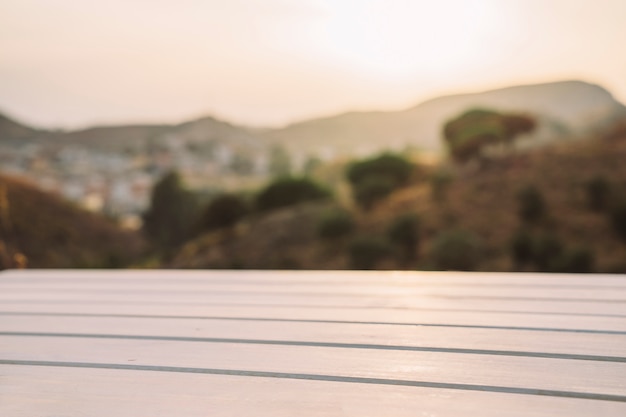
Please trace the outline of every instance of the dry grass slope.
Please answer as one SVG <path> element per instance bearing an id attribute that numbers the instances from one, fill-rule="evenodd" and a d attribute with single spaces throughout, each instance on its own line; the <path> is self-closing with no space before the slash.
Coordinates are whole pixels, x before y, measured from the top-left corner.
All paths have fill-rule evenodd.
<path id="1" fill-rule="evenodd" d="M 15 263 L 24 257 L 28 267 L 39 268 L 112 267 L 122 267 L 135 260 L 143 251 L 144 243 L 140 236 L 133 232 L 122 230 L 111 221 L 95 214 L 84 211 L 55 196 L 40 190 L 25 181 L 5 176 L 0 176 L 0 252 L 0 266 L 15 267 Z"/>
<path id="2" fill-rule="evenodd" d="M 250 219 L 233 231 L 207 235 L 189 244 L 180 252 L 172 267 L 345 269 L 350 265 L 348 246 L 351 238 L 362 236 L 386 239 L 386 231 L 395 218 L 407 213 L 417 213 L 420 218 L 421 238 L 416 259 L 410 266 L 391 254 L 377 264 L 378 269 L 436 269 L 432 255 L 433 245 L 440 233 L 452 230 L 465 230 L 478 239 L 482 250 L 476 269 L 486 271 L 509 271 L 518 269 L 513 262 L 510 249 L 511 239 L 523 225 L 518 215 L 518 192 L 523 186 L 534 185 L 544 195 L 547 205 L 547 217 L 537 224 L 525 227 L 536 236 L 550 234 L 560 240 L 567 249 L 587 248 L 595 255 L 595 272 L 626 272 L 626 245 L 612 229 L 607 213 L 589 209 L 585 185 L 593 177 L 604 177 L 611 183 L 613 194 L 626 196 L 626 128 L 614 132 L 608 137 L 561 144 L 491 160 L 478 170 L 458 169 L 448 185 L 443 199 L 433 198 L 432 183 L 424 178 L 417 179 L 410 185 L 394 193 L 384 202 L 368 212 L 352 211 L 357 226 L 352 236 L 336 241 L 323 241 L 314 232 L 324 209 L 314 205 L 291 208 Z M 525 266 L 524 270 L 533 270 L 534 266 Z"/>

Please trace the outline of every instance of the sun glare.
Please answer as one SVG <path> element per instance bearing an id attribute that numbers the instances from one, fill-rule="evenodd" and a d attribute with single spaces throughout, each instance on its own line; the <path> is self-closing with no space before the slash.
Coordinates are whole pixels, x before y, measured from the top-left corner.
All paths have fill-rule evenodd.
<path id="1" fill-rule="evenodd" d="M 376 0 L 343 0 L 325 2 L 326 16 L 320 29 L 319 40 L 335 62 L 351 70 L 380 78 L 401 77 L 419 74 L 448 72 L 454 68 L 480 59 L 481 49 L 485 47 L 493 18 L 493 8 L 489 1 L 473 2 L 447 0 L 434 2 L 403 0 L 384 2 Z"/>

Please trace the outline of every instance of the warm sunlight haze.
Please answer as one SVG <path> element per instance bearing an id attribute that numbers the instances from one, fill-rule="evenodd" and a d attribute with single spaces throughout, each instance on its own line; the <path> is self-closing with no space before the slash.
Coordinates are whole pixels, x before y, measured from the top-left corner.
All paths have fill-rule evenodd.
<path id="1" fill-rule="evenodd" d="M 473 0 L 416 1 L 412 0 L 187 0 L 80 2 L 69 0 L 3 0 L 0 10 L 0 109 L 17 118 L 42 127 L 78 127 L 101 123 L 180 121 L 210 113 L 238 123 L 261 126 L 275 126 L 298 120 L 350 110 L 401 109 L 436 96 L 515 85 L 569 79 L 583 79 L 603 85 L 622 100 L 626 99 L 626 56 L 620 52 L 619 42 L 626 37 L 626 2 L 619 0 Z"/>

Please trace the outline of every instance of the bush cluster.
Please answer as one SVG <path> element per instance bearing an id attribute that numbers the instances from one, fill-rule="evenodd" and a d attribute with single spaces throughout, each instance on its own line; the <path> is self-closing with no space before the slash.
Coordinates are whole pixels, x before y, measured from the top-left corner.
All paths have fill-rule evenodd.
<path id="1" fill-rule="evenodd" d="M 441 233 L 435 238 L 431 252 L 432 260 L 436 269 L 445 270 L 452 270 L 471 271 L 476 269 L 482 257 L 482 253 L 480 241 L 472 233 L 462 230 L 448 230 Z"/>
<path id="2" fill-rule="evenodd" d="M 420 238 L 420 221 L 418 216 L 414 212 L 397 217 L 392 221 L 387 230 L 387 235 L 390 242 L 394 245 L 399 248 L 402 254 L 402 258 L 407 262 L 413 260 L 416 256 Z"/>
<path id="3" fill-rule="evenodd" d="M 626 243 L 626 198 L 622 198 L 617 201 L 613 203 L 610 209 L 609 213 L 609 217 L 610 223 L 613 229 L 620 239 L 624 240 Z"/>
<path id="4" fill-rule="evenodd" d="M 528 185 L 520 190 L 517 195 L 518 199 L 518 214 L 520 219 L 525 222 L 530 223 L 541 221 L 546 216 L 547 208 L 544 196 L 539 189 L 532 185 Z"/>
<path id="5" fill-rule="evenodd" d="M 353 188 L 353 194 L 356 201 L 363 208 L 368 209 L 387 196 L 395 189 L 405 185 L 408 181 L 414 169 L 414 165 L 402 156 L 386 153 L 376 157 L 354 162 L 348 166 L 346 173 L 348 179 Z"/>
<path id="6" fill-rule="evenodd" d="M 321 218 L 317 226 L 317 233 L 320 238 L 331 240 L 341 238 L 352 233 L 355 227 L 355 223 L 350 213 L 342 210 L 336 210 L 327 213 Z"/>
<path id="7" fill-rule="evenodd" d="M 308 178 L 285 177 L 277 179 L 271 183 L 256 196 L 256 208 L 260 211 L 268 211 L 297 204 L 303 202 L 327 198 L 331 196 L 330 192 Z"/>
<path id="8" fill-rule="evenodd" d="M 374 269 L 381 260 L 388 256 L 391 250 L 388 243 L 383 239 L 376 237 L 361 237 L 353 240 L 349 246 L 350 264 L 353 269 L 363 270 Z"/>
<path id="9" fill-rule="evenodd" d="M 585 184 L 585 188 L 587 203 L 590 209 L 596 211 L 601 211 L 607 208 L 609 201 L 611 187 L 609 182 L 604 176 L 597 176 L 588 180 Z"/>
<path id="10" fill-rule="evenodd" d="M 382 236 L 362 236 L 354 238 L 350 243 L 348 249 L 350 262 L 350 266 L 355 269 L 374 269 L 379 262 L 384 259 L 395 255 L 400 262 L 406 263 L 414 260 L 417 256 L 420 238 L 419 221 L 419 217 L 414 213 L 406 213 L 395 218 L 388 226 L 386 230 L 386 234 Z"/>
<path id="11" fill-rule="evenodd" d="M 233 194 L 223 193 L 212 199 L 202 212 L 200 220 L 200 228 L 203 232 L 222 228 L 231 227 L 244 217 L 249 213 L 249 208 L 246 200 L 239 196 Z"/>
<path id="12" fill-rule="evenodd" d="M 544 233 L 537 236 L 533 235 L 525 230 L 520 230 L 512 238 L 510 244 L 511 255 L 516 269 L 521 269 L 529 267 L 541 272 L 551 272 L 588 273 L 593 271 L 595 262 L 593 252 L 585 248 L 567 248 L 563 243 L 556 235 Z"/>

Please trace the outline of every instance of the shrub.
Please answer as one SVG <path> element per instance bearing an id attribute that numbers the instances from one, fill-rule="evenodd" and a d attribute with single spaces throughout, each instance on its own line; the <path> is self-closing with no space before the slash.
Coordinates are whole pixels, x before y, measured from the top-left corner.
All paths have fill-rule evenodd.
<path id="1" fill-rule="evenodd" d="M 397 217 L 389 226 L 387 232 L 388 237 L 391 242 L 402 249 L 404 258 L 408 260 L 415 258 L 417 249 L 419 244 L 419 229 L 420 223 L 419 218 L 414 212 Z"/>
<path id="2" fill-rule="evenodd" d="M 143 216 L 143 230 L 146 236 L 154 243 L 156 247 L 168 253 L 191 237 L 193 222 L 197 219 L 198 213 L 197 197 L 184 187 L 180 176 L 177 172 L 173 171 L 163 176 L 153 187 L 150 206 Z"/>
<path id="3" fill-rule="evenodd" d="M 601 176 L 597 176 L 586 182 L 585 187 L 588 207 L 595 211 L 603 211 L 607 206 L 609 201 L 610 189 L 610 185 L 607 179 Z"/>
<path id="4" fill-rule="evenodd" d="M 349 165 L 346 174 L 353 188 L 354 197 L 358 204 L 367 210 L 374 204 L 388 195 L 395 189 L 405 184 L 409 179 L 414 169 L 414 165 L 406 159 L 400 156 L 388 153 L 376 157 L 360 161 L 356 161 Z"/>
<path id="5" fill-rule="evenodd" d="M 440 233 L 435 239 L 433 245 L 431 254 L 435 267 L 442 270 L 464 270 L 468 271 L 475 270 L 480 260 L 481 255 L 480 244 L 477 238 L 471 233 L 460 230 L 451 230 Z"/>
<path id="6" fill-rule="evenodd" d="M 523 267 L 532 261 L 533 257 L 533 237 L 525 230 L 520 230 L 512 237 L 510 244 L 510 249 L 514 264 L 518 268 Z"/>
<path id="7" fill-rule="evenodd" d="M 545 234 L 536 239 L 533 245 L 533 262 L 537 269 L 544 272 L 550 272 L 553 268 L 556 261 L 563 254 L 563 244 L 556 236 L 549 234 Z"/>
<path id="8" fill-rule="evenodd" d="M 615 232 L 622 240 L 626 241 L 626 198 L 621 198 L 613 204 L 610 210 L 609 214 L 609 218 L 611 226 Z"/>
<path id="9" fill-rule="evenodd" d="M 394 189 L 393 181 L 387 177 L 381 176 L 372 176 L 357 184 L 354 189 L 354 197 L 357 203 L 363 208 L 367 210 L 373 207 L 378 202 L 387 197 Z"/>
<path id="10" fill-rule="evenodd" d="M 349 235 L 355 229 L 354 221 L 349 212 L 336 210 L 338 211 L 329 212 L 322 217 L 318 224 L 317 229 L 318 236 L 324 239 L 337 239 Z"/>
<path id="11" fill-rule="evenodd" d="M 271 183 L 256 196 L 256 206 L 259 211 L 267 211 L 297 204 L 302 202 L 316 200 L 330 197 L 330 193 L 313 181 L 307 178 L 300 178 L 288 177 L 279 179 Z"/>
<path id="12" fill-rule="evenodd" d="M 590 273 L 594 270 L 595 258 L 593 254 L 589 249 L 581 248 L 576 248 L 578 249 L 568 250 L 555 260 L 551 267 L 551 272 L 574 273 Z"/>
<path id="13" fill-rule="evenodd" d="M 518 194 L 518 214 L 521 220 L 527 222 L 535 222 L 540 220 L 546 215 L 546 204 L 543 196 L 539 189 L 531 185 L 532 186 L 527 186 L 520 190 Z"/>
<path id="14" fill-rule="evenodd" d="M 247 214 L 249 210 L 246 201 L 242 198 L 236 195 L 230 194 L 221 194 L 210 201 L 201 216 L 200 223 L 201 230 L 211 230 L 233 226 Z"/>
<path id="15" fill-rule="evenodd" d="M 439 170 L 431 176 L 430 180 L 431 190 L 431 196 L 435 202 L 441 202 L 445 201 L 447 195 L 447 191 L 453 179 L 452 175 L 448 172 L 441 170 Z"/>
<path id="16" fill-rule="evenodd" d="M 400 156 L 388 153 L 385 153 L 379 156 L 361 161 L 357 161 L 349 165 L 347 172 L 347 176 L 350 182 L 354 185 L 358 184 L 372 177 L 386 177 L 392 182 L 394 186 L 399 186 L 407 182 L 414 168 L 413 164 L 404 158 Z"/>
<path id="17" fill-rule="evenodd" d="M 354 269 L 372 269 L 383 259 L 388 256 L 390 249 L 387 243 L 381 239 L 373 237 L 362 237 L 352 241 L 349 247 L 349 251 L 351 266 Z"/>

